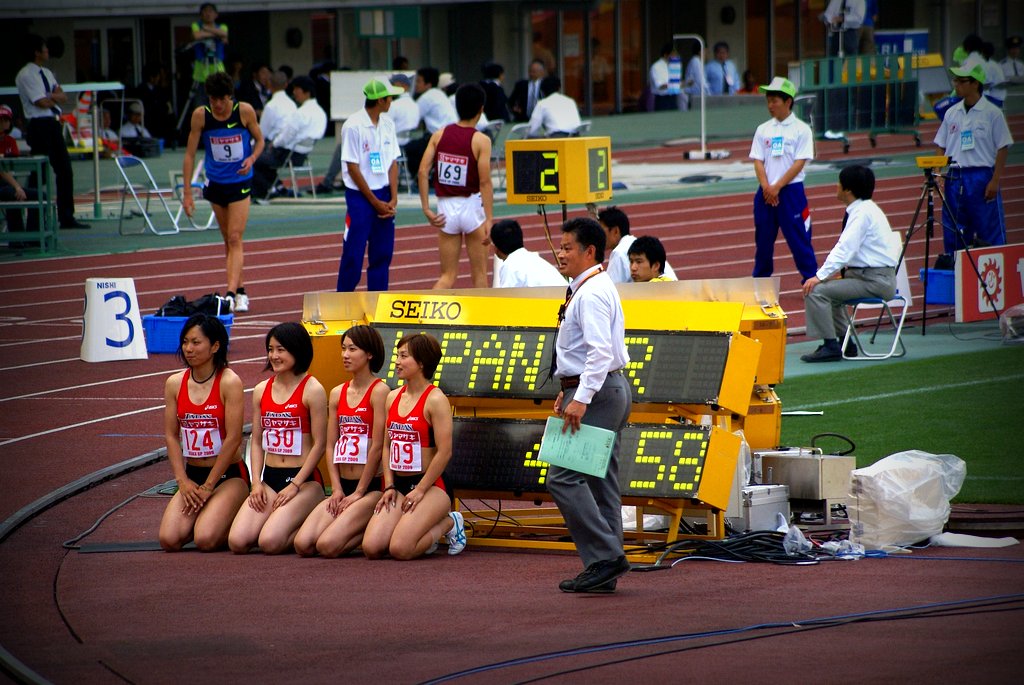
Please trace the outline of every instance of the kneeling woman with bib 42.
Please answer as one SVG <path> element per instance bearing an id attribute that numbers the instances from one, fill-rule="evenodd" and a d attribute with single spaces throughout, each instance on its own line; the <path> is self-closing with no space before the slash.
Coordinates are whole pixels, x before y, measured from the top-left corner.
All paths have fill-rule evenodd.
<path id="1" fill-rule="evenodd" d="M 370 326 L 358 325 L 347 330 L 342 338 L 342 363 L 352 378 L 332 390 L 329 397 L 327 437 L 327 444 L 333 446 L 333 455 L 328 467 L 333 494 L 316 507 L 299 530 L 294 542 L 296 552 L 304 556 L 320 555 L 333 558 L 348 553 L 361 543 L 364 531 L 381 495 L 381 458 L 386 414 L 385 403 L 389 393 L 388 385 L 373 375 L 382 368 L 384 361 L 383 342 L 378 332 Z"/>
<path id="2" fill-rule="evenodd" d="M 405 383 L 401 388 L 391 391 L 387 399 L 387 419 L 384 448 L 384 491 L 364 534 L 362 548 L 367 558 L 376 559 L 388 554 L 395 559 L 408 560 L 432 553 L 440 536 L 445 535 L 452 555 L 462 552 L 466 543 L 462 514 L 451 511 L 451 489 L 444 483 L 443 474 L 452 453 L 452 416 L 450 403 L 441 390 L 429 382 L 441 358 L 441 350 L 437 340 L 427 334 L 413 334 L 403 337 L 397 344 L 396 376 Z"/>
<path id="3" fill-rule="evenodd" d="M 327 397 L 322 385 L 307 372 L 313 357 L 312 343 L 304 327 L 298 323 L 282 323 L 271 329 L 266 338 L 268 360 L 266 369 L 275 372 L 273 377 L 256 385 L 253 392 L 254 416 L 251 444 L 252 488 L 247 504 L 240 509 L 232 525 L 228 544 L 235 553 L 246 553 L 256 543 L 264 553 L 275 554 L 289 549 L 297 531 L 307 516 L 325 496 L 317 464 L 325 448 Z"/>
<path id="4" fill-rule="evenodd" d="M 232 520 L 248 494 L 248 474 L 242 461 L 241 448 L 244 410 L 244 394 L 242 381 L 227 365 L 228 335 L 220 319 L 197 313 L 186 320 L 180 335 L 178 356 L 189 368 L 169 377 L 165 384 L 165 405 L 164 420 L 167 454 L 178 488 L 164 512 L 159 533 L 160 546 L 167 551 L 178 551 L 193 538 L 197 548 L 203 551 L 213 551 L 224 547 Z"/>

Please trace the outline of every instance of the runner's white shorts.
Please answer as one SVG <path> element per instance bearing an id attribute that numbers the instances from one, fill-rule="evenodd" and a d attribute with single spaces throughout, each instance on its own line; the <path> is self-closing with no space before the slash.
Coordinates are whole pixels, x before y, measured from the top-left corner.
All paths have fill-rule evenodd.
<path id="1" fill-rule="evenodd" d="M 452 235 L 470 234 L 485 222 L 486 216 L 479 192 L 467 197 L 444 197 L 438 198 L 437 212 L 444 215 L 446 219 L 445 225 L 440 231 Z"/>

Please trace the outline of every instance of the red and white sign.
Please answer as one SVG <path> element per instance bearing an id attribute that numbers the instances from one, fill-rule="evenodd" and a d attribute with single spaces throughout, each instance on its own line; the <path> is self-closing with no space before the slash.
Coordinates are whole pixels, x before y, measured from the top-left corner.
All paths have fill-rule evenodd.
<path id="1" fill-rule="evenodd" d="M 994 318 L 992 303 L 1001 312 L 1007 308 L 1024 302 L 1024 244 L 1007 245 L 972 249 L 970 253 L 977 267 L 977 275 L 964 251 L 957 251 L 955 263 L 955 317 L 957 322 L 968 322 Z M 978 273 L 983 278 L 988 292 L 987 296 L 978 279 Z"/>

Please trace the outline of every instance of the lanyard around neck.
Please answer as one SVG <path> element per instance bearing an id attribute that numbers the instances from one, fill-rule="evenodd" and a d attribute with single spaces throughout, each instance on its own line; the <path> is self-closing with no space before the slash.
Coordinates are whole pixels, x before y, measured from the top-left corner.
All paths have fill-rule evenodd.
<path id="1" fill-rule="evenodd" d="M 592 278 L 603 272 L 603 266 L 598 266 L 598 268 L 581 281 L 578 286 L 573 290 L 571 286 L 567 287 L 567 295 L 564 303 L 559 307 L 558 320 L 556 328 L 559 328 L 564 320 L 567 308 L 572 299 L 579 290 Z"/>

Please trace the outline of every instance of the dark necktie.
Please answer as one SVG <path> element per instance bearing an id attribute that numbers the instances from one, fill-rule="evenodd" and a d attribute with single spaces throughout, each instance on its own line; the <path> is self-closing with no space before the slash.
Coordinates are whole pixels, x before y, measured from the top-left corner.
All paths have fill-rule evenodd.
<path id="1" fill-rule="evenodd" d="M 551 359 L 549 370 L 548 378 L 551 378 L 557 370 L 557 331 L 564 319 L 567 306 L 572 296 L 573 292 L 571 286 L 566 287 L 566 294 L 564 302 L 560 306 L 558 314 L 558 323 L 556 327 L 556 335 L 554 335 Z"/>
<path id="2" fill-rule="evenodd" d="M 47 97 L 51 97 L 51 87 L 49 82 L 45 75 L 45 72 L 40 68 L 39 73 L 42 80 Z M 53 114 L 60 117 L 61 110 L 58 106 L 54 105 L 49 108 Z"/>
<path id="3" fill-rule="evenodd" d="M 849 217 L 849 213 L 844 211 L 844 215 L 842 220 L 841 231 L 844 230 L 847 224 Z"/>

